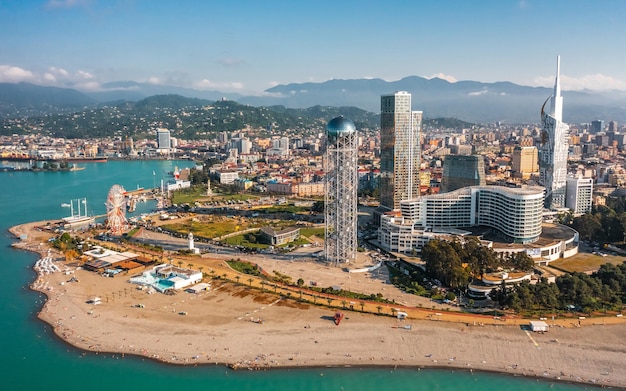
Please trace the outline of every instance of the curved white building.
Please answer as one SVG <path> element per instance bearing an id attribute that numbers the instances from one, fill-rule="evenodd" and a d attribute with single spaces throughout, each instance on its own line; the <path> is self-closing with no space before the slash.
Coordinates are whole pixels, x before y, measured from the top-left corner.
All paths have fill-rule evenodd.
<path id="1" fill-rule="evenodd" d="M 423 245 L 440 234 L 460 234 L 459 229 L 480 226 L 492 228 L 500 234 L 504 239 L 514 243 L 532 243 L 540 237 L 542 230 L 542 213 L 544 198 L 544 188 L 537 186 L 528 186 L 520 188 L 512 188 L 496 186 L 473 186 L 442 194 L 424 196 L 420 198 L 401 202 L 400 213 L 390 213 L 382 216 L 378 238 L 383 248 L 389 251 L 407 252 L 413 250 L 419 251 Z"/>

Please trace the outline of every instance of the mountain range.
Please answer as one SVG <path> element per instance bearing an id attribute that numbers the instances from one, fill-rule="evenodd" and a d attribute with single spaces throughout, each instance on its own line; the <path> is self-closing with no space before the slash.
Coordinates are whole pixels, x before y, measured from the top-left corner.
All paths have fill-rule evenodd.
<path id="1" fill-rule="evenodd" d="M 522 86 L 509 82 L 486 83 L 475 81 L 461 81 L 453 83 L 437 78 L 428 79 L 414 76 L 395 81 L 387 81 L 380 79 L 353 79 L 347 80 L 335 79 L 320 83 L 294 83 L 272 87 L 259 96 L 246 96 L 240 94 L 201 90 L 128 81 L 108 83 L 102 86 L 103 90 L 98 92 L 81 92 L 76 90 L 52 87 L 45 87 L 24 83 L 0 83 L 0 116 L 26 115 L 31 111 L 54 110 L 64 111 L 117 101 L 137 101 L 153 95 L 174 94 L 192 98 L 215 100 L 225 98 L 254 106 L 269 106 L 282 105 L 288 108 L 306 108 L 319 105 L 326 106 L 351 106 L 376 113 L 380 111 L 380 96 L 402 90 L 412 93 L 413 110 L 423 110 L 425 118 L 453 117 L 472 122 L 485 123 L 500 121 L 514 124 L 519 123 L 528 124 L 540 122 L 540 107 L 552 93 L 552 88 Z M 626 122 L 626 93 L 619 91 L 593 92 L 588 91 L 564 91 L 564 121 L 568 123 L 587 123 L 596 119 L 608 121 L 615 120 L 622 123 Z"/>

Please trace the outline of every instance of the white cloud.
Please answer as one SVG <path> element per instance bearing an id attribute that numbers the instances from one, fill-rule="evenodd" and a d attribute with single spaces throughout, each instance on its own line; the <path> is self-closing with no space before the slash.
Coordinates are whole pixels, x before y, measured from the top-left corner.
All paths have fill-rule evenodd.
<path id="1" fill-rule="evenodd" d="M 232 90 L 242 90 L 244 87 L 243 83 L 239 82 L 223 82 L 219 83 L 217 82 L 213 82 L 207 79 L 200 80 L 202 81 L 194 83 L 194 87 L 201 89 L 212 89 L 227 90 L 225 91 Z"/>
<path id="2" fill-rule="evenodd" d="M 468 93 L 469 96 L 478 96 L 483 95 L 489 92 L 486 89 L 484 90 L 473 92 Z"/>
<path id="3" fill-rule="evenodd" d="M 65 69 L 54 67 L 49 67 L 48 70 L 51 74 L 63 77 L 67 77 L 69 74 Z"/>
<path id="4" fill-rule="evenodd" d="M 455 77 L 450 75 L 446 75 L 442 73 L 436 73 L 438 74 L 434 74 L 429 77 L 428 76 L 424 77 L 428 79 L 438 78 L 444 80 L 445 80 L 451 83 L 455 83 L 458 81 Z"/>
<path id="5" fill-rule="evenodd" d="M 18 67 L 7 65 L 0 65 L 0 82 L 7 82 L 11 83 L 22 82 L 32 82 L 35 78 L 34 74 L 30 71 Z"/>
<path id="6" fill-rule="evenodd" d="M 93 75 L 88 72 L 80 70 L 78 71 L 77 71 L 76 75 L 81 78 L 86 79 L 93 79 Z"/>
<path id="7" fill-rule="evenodd" d="M 93 90 L 99 87 L 99 83 L 94 80 L 94 76 L 89 72 L 82 70 L 71 72 L 65 69 L 56 67 L 50 67 L 41 73 L 36 72 L 18 67 L 9 65 L 0 65 L 0 82 L 8 82 L 12 83 L 23 82 L 28 82 L 41 85 Z"/>
<path id="8" fill-rule="evenodd" d="M 572 77 L 565 75 L 561 75 L 561 85 L 563 90 L 593 90 L 597 91 L 616 90 L 626 90 L 626 82 L 601 74 L 594 74 L 578 77 Z M 536 86 L 550 87 L 554 86 L 555 76 L 542 76 L 534 79 L 531 85 Z"/>
<path id="9" fill-rule="evenodd" d="M 160 78 L 156 77 L 149 77 L 146 81 L 146 83 L 150 84 L 157 85 L 162 83 Z"/>

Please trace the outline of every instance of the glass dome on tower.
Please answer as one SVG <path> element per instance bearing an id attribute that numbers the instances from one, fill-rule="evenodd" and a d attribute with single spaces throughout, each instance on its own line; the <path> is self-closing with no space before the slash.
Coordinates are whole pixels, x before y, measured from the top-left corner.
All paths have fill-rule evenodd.
<path id="1" fill-rule="evenodd" d="M 329 121 L 326 127 L 327 131 L 328 140 L 332 142 L 338 138 L 343 137 L 348 134 L 355 133 L 356 129 L 354 123 L 350 120 L 342 116 L 339 116 Z"/>

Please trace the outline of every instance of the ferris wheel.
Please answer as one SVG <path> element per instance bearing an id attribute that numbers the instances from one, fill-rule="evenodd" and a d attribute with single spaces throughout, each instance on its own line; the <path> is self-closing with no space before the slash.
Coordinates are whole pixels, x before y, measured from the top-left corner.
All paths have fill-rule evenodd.
<path id="1" fill-rule="evenodd" d="M 120 235 L 127 224 L 125 213 L 126 213 L 126 206 L 125 189 L 119 185 L 113 185 L 109 191 L 106 204 L 107 210 L 107 227 L 113 235 Z"/>

